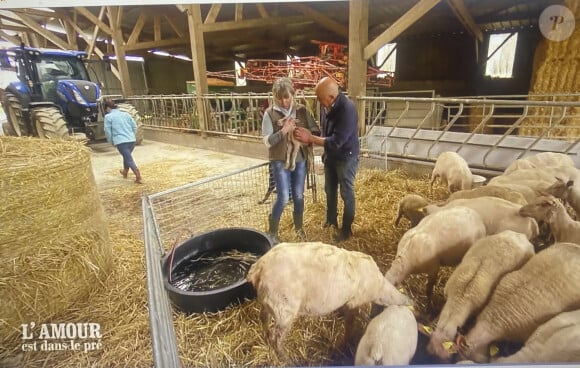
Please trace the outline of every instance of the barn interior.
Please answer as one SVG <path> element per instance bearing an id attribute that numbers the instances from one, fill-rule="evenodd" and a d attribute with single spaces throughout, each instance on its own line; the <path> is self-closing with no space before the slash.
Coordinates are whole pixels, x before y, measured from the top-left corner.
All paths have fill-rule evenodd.
<path id="1" fill-rule="evenodd" d="M 322 76 L 331 75 L 358 104 L 362 170 L 357 177 L 357 217 L 354 237 L 340 246 L 371 255 L 384 273 L 395 257 L 397 242 L 408 228 L 391 226 L 397 214 L 397 204 L 407 193 L 421 194 L 433 202 L 445 200 L 450 193 L 442 185 L 430 193 L 427 178 L 439 153 L 449 150 L 460 152 L 474 173 L 488 178 L 501 174 L 514 160 L 542 152 L 557 152 L 569 156 L 580 168 L 580 72 L 580 27 L 573 28 L 567 36 L 546 36 L 547 30 L 566 26 L 542 17 L 551 5 L 570 10 L 573 22 L 580 17 L 580 0 L 351 0 L 347 1 L 261 2 L 137 5 L 120 3 L 36 8 L 11 6 L 0 8 L 0 39 L 12 45 L 87 51 L 86 65 L 92 81 L 100 82 L 103 95 L 120 96 L 137 109 L 145 136 L 144 146 L 136 148 L 144 160 L 160 144 L 171 144 L 192 151 L 215 151 L 217 169 L 183 157 L 146 164 L 142 170 L 154 178 L 141 187 L 94 183 L 84 167 L 70 168 L 72 177 L 81 177 L 96 194 L 87 194 L 86 203 L 101 202 L 103 214 L 94 214 L 99 231 L 95 231 L 114 251 L 103 264 L 93 262 L 107 271 L 85 289 L 56 311 L 44 310 L 21 283 L 4 282 L 6 293 L 24 295 L 23 310 L 0 335 L 0 365 L 33 367 L 104 366 L 330 366 L 353 365 L 355 346 L 340 346 L 343 328 L 340 314 L 298 320 L 287 340 L 288 360 L 280 359 L 262 337 L 258 303 L 252 299 L 217 312 L 184 314 L 169 302 L 160 265 L 177 245 L 194 235 L 229 225 L 264 230 L 272 201 L 257 206 L 268 184 L 267 152 L 261 137 L 261 111 L 272 102 L 272 81 L 285 73 L 300 87 L 299 98 L 318 120 L 318 105 L 311 89 Z M 102 346 L 81 354 L 64 350 L 23 352 L 21 323 L 35 322 L 99 322 L 106 333 L 100 341 Z M 333 243 L 331 230 L 321 230 L 325 208 L 323 167 L 320 162 L 321 150 L 316 150 L 308 178 L 306 228 L 313 240 Z M 3 153 L 17 151 L 30 168 L 25 182 L 39 185 L 34 192 L 20 194 L 42 197 L 43 185 L 33 169 L 42 169 L 44 152 L 56 153 L 54 183 L 72 192 L 78 183 L 58 180 L 64 147 L 35 149 L 6 140 Z M 439 275 L 433 304 L 425 297 L 426 276 L 411 276 L 402 286 L 415 301 L 423 323 L 432 323 L 444 304 L 443 288 L 454 268 L 445 268 Z M 426 337 L 421 337 L 412 365 L 441 363 L 426 352 Z M 259 160 L 244 168 L 218 164 L 234 155 Z M 280 238 L 295 242 L 290 215 L 283 217 Z M 4 244 L 34 240 L 27 234 L 0 234 Z M 3 177 L 19 174 L 6 159 L 0 168 Z M 522 345 L 502 342 L 500 354 L 509 355 Z M 95 142 L 92 158 L 113 153 Z M 1 223 L 19 220 L 2 210 Z M 13 274 L 0 274 L 0 280 L 19 276 L 16 267 Z M 75 277 L 62 274 L 58 277 L 73 285 Z M 39 167 L 26 157 L 26 148 L 33 153 Z M 546 246 L 544 238 L 534 243 L 539 250 Z M 360 320 L 367 324 L 369 316 L 361 312 Z M 13 196 L 18 206 L 25 206 L 19 196 Z M 41 288 L 49 280 L 34 280 Z M 64 194 L 55 189 L 51 198 Z"/>

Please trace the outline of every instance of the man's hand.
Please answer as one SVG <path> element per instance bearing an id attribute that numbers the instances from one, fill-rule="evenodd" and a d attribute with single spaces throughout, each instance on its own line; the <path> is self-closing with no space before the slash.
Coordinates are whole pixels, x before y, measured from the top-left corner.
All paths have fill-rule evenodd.
<path id="1" fill-rule="evenodd" d="M 294 137 L 300 142 L 304 144 L 310 144 L 312 139 L 312 135 L 311 132 L 307 129 L 303 127 L 297 127 L 294 131 Z"/>

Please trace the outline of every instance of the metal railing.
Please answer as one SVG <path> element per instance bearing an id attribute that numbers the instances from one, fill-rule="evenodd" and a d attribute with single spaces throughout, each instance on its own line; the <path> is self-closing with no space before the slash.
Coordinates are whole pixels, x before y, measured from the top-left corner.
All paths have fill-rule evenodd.
<path id="1" fill-rule="evenodd" d="M 462 153 L 473 167 L 490 170 L 501 171 L 513 160 L 534 152 L 551 151 L 575 155 L 580 141 L 580 94 L 558 95 L 507 96 L 500 98 L 481 96 L 474 98 L 450 98 L 432 97 L 434 91 L 413 91 L 430 97 L 413 97 L 371 96 L 358 98 L 364 109 L 364 133 L 361 137 L 362 150 L 370 157 L 385 159 L 389 157 L 428 161 L 434 161 L 441 150 L 453 150 Z M 259 142 L 261 138 L 261 122 L 264 111 L 272 102 L 272 94 L 204 94 L 202 110 L 208 120 L 206 129 L 200 128 L 198 120 L 198 109 L 194 95 L 138 96 L 126 99 L 137 107 L 146 126 L 178 130 L 186 132 L 242 137 Z M 297 99 L 309 108 L 316 118 L 319 108 L 314 95 L 300 95 Z"/>
<path id="2" fill-rule="evenodd" d="M 174 328 L 172 311 L 165 288 L 161 267 L 163 257 L 170 252 L 173 246 L 186 240 L 195 234 L 226 227 L 246 227 L 265 231 L 268 217 L 276 194 L 272 194 L 269 201 L 260 203 L 269 187 L 269 179 L 268 162 L 230 173 L 201 180 L 147 196 L 142 198 L 147 278 L 148 300 L 154 363 L 154 367 L 171 368 L 179 368 L 180 364 L 178 347 Z M 316 202 L 316 191 L 306 191 L 305 202 Z M 285 210 L 292 211 L 290 204 Z"/>

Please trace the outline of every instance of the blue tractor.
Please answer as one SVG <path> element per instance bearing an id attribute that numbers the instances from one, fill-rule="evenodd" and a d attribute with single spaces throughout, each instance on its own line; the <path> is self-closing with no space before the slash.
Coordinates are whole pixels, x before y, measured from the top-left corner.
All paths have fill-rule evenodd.
<path id="1" fill-rule="evenodd" d="M 103 111 L 100 84 L 91 82 L 84 61 L 88 55 L 84 52 L 33 48 L 21 46 L 0 51 L 0 60 L 2 68 L 15 68 L 18 80 L 9 84 L 3 91 L 2 103 L 8 122 L 4 127 L 5 134 L 20 136 L 35 136 L 43 138 L 67 138 L 73 133 L 84 133 L 89 141 L 97 141 L 105 138 L 103 126 Z M 131 114 L 138 124 L 137 144 L 141 143 L 143 136 L 139 114 L 132 105 L 116 100 L 119 108 Z"/>

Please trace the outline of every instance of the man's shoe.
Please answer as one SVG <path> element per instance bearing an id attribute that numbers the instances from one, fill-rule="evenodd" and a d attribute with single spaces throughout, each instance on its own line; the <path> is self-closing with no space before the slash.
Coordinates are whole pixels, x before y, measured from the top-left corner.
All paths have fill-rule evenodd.
<path id="1" fill-rule="evenodd" d="M 338 234 L 334 236 L 334 240 L 337 242 L 341 242 L 349 239 L 352 235 L 352 231 L 348 230 L 349 231 L 345 231 L 341 230 Z"/>

